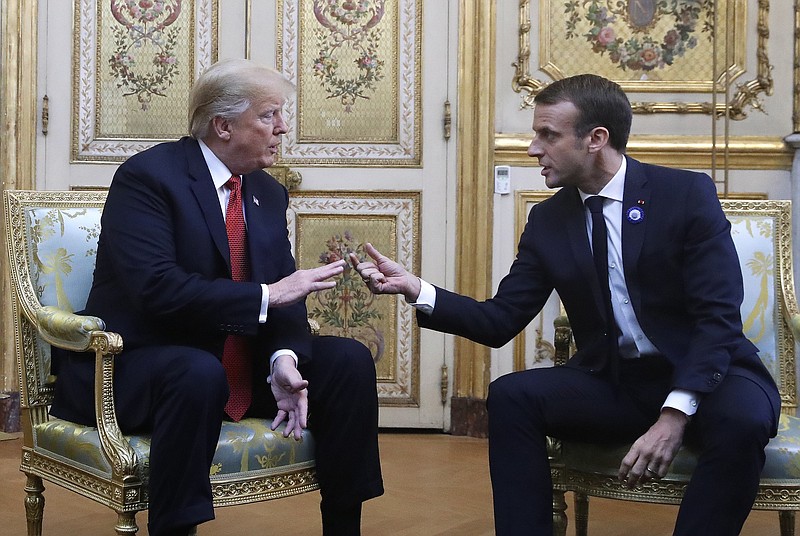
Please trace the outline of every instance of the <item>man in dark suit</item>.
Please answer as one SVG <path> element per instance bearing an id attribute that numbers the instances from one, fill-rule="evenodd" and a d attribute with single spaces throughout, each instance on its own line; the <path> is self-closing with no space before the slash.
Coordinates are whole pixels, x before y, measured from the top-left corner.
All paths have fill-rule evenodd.
<path id="1" fill-rule="evenodd" d="M 335 286 L 329 278 L 343 272 L 344 260 L 308 270 L 296 270 L 288 238 L 286 215 L 288 196 L 284 187 L 261 169 L 274 164 L 281 135 L 287 132 L 281 109 L 294 86 L 277 72 L 245 60 L 225 60 L 214 65 L 199 77 L 190 96 L 189 122 L 192 136 L 154 147 L 130 158 L 119 167 L 111 184 L 104 210 L 93 284 L 84 313 L 103 317 L 109 330 L 121 333 L 126 348 L 116 360 L 115 389 L 117 412 L 123 431 L 151 430 L 149 533 L 154 536 L 188 534 L 193 526 L 214 518 L 209 473 L 223 418 L 274 417 L 273 429 L 286 420 L 285 435 L 299 438 L 307 423 L 314 433 L 324 536 L 352 536 L 360 534 L 361 502 L 383 493 L 377 438 L 377 390 L 374 364 L 367 348 L 353 340 L 310 335 L 304 298 L 311 292 Z M 84 355 L 54 355 L 58 376 L 52 415 L 87 424 L 95 422 L 92 399 L 93 359 Z M 290 514 L 282 522 L 291 534 Z"/>
<path id="2" fill-rule="evenodd" d="M 566 366 L 522 371 L 499 377 L 488 388 L 489 452 L 497 535 L 552 535 L 552 491 L 545 436 L 576 440 L 633 441 L 633 446 L 620 463 L 619 478 L 631 486 L 664 476 L 683 440 L 696 442 L 702 453 L 678 514 L 675 535 L 738 535 L 754 501 L 768 439 L 775 435 L 780 402 L 776 386 L 757 355 L 757 349 L 743 336 L 740 308 L 743 297 L 742 278 L 728 223 L 718 201 L 715 186 L 707 175 L 644 164 L 624 155 L 632 118 L 630 103 L 618 85 L 598 76 L 581 75 L 556 81 L 537 95 L 529 155 L 538 158 L 547 187 L 561 189 L 532 209 L 519 243 L 517 258 L 492 299 L 479 301 L 427 284 L 369 246 L 374 263 L 350 259 L 374 293 L 400 293 L 417 308 L 419 325 L 461 336 L 497 348 L 507 343 L 536 316 L 553 290 L 557 292 L 569 316 L 578 349 Z"/>

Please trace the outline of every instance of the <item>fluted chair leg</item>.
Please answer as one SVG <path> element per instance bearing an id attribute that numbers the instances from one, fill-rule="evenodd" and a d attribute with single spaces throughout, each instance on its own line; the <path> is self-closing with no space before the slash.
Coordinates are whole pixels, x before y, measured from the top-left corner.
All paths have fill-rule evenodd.
<path id="1" fill-rule="evenodd" d="M 589 502 L 588 496 L 584 493 L 580 493 L 576 492 L 574 495 L 575 513 L 575 524 L 576 536 L 587 536 L 588 532 Z"/>
<path id="2" fill-rule="evenodd" d="M 553 536 L 566 536 L 567 522 L 568 524 L 566 513 L 567 506 L 565 498 L 565 492 L 555 489 L 553 491 Z"/>
<path id="3" fill-rule="evenodd" d="M 795 536 L 795 511 L 779 511 L 779 515 L 780 531 L 781 536 Z"/>
<path id="4" fill-rule="evenodd" d="M 130 536 L 135 535 L 138 531 L 138 527 L 135 518 L 136 512 L 118 512 L 118 516 L 117 523 L 115 527 L 116 534 L 120 536 Z"/>
<path id="5" fill-rule="evenodd" d="M 26 512 L 28 536 L 41 536 L 42 532 L 42 523 L 45 500 L 43 493 L 45 489 L 41 478 L 35 475 L 26 473 L 27 479 L 25 488 L 26 496 L 24 502 Z"/>

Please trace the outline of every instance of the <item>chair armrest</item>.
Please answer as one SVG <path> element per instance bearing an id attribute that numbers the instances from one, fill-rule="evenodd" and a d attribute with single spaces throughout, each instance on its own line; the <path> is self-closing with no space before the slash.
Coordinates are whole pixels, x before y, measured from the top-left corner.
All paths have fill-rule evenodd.
<path id="1" fill-rule="evenodd" d="M 572 332 L 570 324 L 566 315 L 563 311 L 554 321 L 555 332 L 554 335 L 554 365 L 559 366 L 566 363 L 570 356 L 571 350 Z"/>
<path id="2" fill-rule="evenodd" d="M 95 352 L 95 408 L 97 419 L 97 428 L 102 449 L 113 469 L 115 474 L 122 478 L 135 475 L 137 456 L 123 435 L 116 420 L 113 385 L 114 356 L 122 351 L 123 347 L 122 337 L 117 333 L 105 331 L 105 323 L 98 317 L 78 315 L 50 306 L 44 306 L 37 310 L 36 315 L 38 333 L 47 342 L 56 347 L 77 352 Z"/>
<path id="3" fill-rule="evenodd" d="M 77 315 L 51 306 L 44 306 L 36 311 L 36 322 L 40 336 L 52 345 L 65 349 L 75 351 L 89 351 L 93 333 L 105 330 L 105 324 L 99 317 Z"/>

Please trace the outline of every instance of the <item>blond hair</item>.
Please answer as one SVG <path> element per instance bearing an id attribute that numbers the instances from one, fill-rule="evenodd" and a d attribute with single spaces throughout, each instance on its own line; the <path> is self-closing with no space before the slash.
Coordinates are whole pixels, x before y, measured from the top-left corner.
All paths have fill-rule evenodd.
<path id="1" fill-rule="evenodd" d="M 188 120 L 189 132 L 196 139 L 202 139 L 208 134 L 209 126 L 212 119 L 219 117 L 229 120 L 234 120 L 247 110 L 254 102 L 268 98 L 277 97 L 284 101 L 295 89 L 294 84 L 277 71 L 247 59 L 226 59 L 213 64 L 199 77 L 192 89 L 189 98 Z"/>

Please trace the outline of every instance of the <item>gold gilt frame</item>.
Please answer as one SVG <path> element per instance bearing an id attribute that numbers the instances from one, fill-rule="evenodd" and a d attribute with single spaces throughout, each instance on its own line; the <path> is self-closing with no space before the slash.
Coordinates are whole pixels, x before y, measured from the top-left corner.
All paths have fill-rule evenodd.
<path id="1" fill-rule="evenodd" d="M 71 162 L 120 162 L 133 155 L 160 142 L 178 138 L 187 133 L 185 113 L 187 94 L 199 74 L 217 60 L 218 0 L 171 0 L 163 11 L 156 10 L 154 6 L 132 9 L 119 0 L 75 0 L 73 56 L 73 99 Z"/>
<path id="2" fill-rule="evenodd" d="M 413 191 L 382 191 L 377 193 L 346 191 L 328 192 L 296 191 L 291 193 L 287 219 L 290 238 L 299 268 L 306 269 L 346 257 L 348 252 L 354 252 L 362 259 L 367 259 L 363 244 L 370 242 L 384 254 L 405 264 L 409 271 L 420 273 L 420 193 Z M 349 263 L 343 274 L 336 278 L 337 287 L 312 294 L 306 300 L 309 317 L 320 324 L 320 334 L 355 338 L 369 348 L 376 363 L 379 402 L 381 406 L 419 407 L 419 329 L 414 320 L 413 308 L 408 307 L 399 296 L 373 296 Z"/>
<path id="3" fill-rule="evenodd" d="M 296 85 L 297 91 L 286 100 L 286 118 L 289 128 L 280 147 L 280 160 L 287 165 L 386 167 L 420 167 L 422 160 L 421 74 L 422 0 L 371 0 L 362 2 L 364 9 L 347 11 L 322 0 L 278 0 L 277 68 Z"/>
<path id="4" fill-rule="evenodd" d="M 760 94 L 772 95 L 773 83 L 767 48 L 769 33 L 768 19 L 769 11 L 769 0 L 759 0 L 758 5 L 757 38 L 757 73 L 754 79 L 738 85 L 735 93 L 728 102 L 631 102 L 634 112 L 643 114 L 666 113 L 700 113 L 721 116 L 728 114 L 731 119 L 742 120 L 747 116 L 747 107 L 761 109 Z M 744 72 L 740 66 L 744 62 L 745 37 L 737 35 L 730 38 L 735 43 L 732 51 L 732 61 L 727 72 L 721 74 L 715 85 L 711 80 L 703 82 L 684 82 L 678 90 L 674 84 L 652 81 L 617 80 L 626 91 L 680 92 L 715 92 L 728 94 L 729 89 L 725 87 L 727 81 L 733 80 Z M 531 53 L 530 40 L 530 0 L 519 0 L 519 30 L 518 53 L 512 85 L 514 91 L 522 94 L 521 108 L 531 108 L 536 96 L 548 83 L 532 77 L 529 66 Z M 731 24 L 726 25 L 727 35 L 731 36 L 735 29 L 744 27 L 747 3 L 743 0 L 734 0 L 732 10 Z M 549 43 L 545 40 L 540 57 L 550 60 L 540 69 L 555 79 L 562 78 L 563 74 L 550 58 Z M 540 0 L 540 13 L 541 35 L 547 35 L 553 25 L 547 7 L 553 0 Z"/>
<path id="5" fill-rule="evenodd" d="M 528 214 L 533 205 L 540 203 L 553 195 L 556 191 L 537 191 L 517 190 L 515 194 L 515 240 L 517 244 L 527 222 Z M 551 337 L 548 341 L 544 336 L 544 332 L 552 333 L 552 322 L 546 324 L 546 315 L 543 309 L 531 323 L 535 332 L 535 364 L 542 363 L 553 365 L 555 349 Z M 530 326 L 528 326 L 515 337 L 513 343 L 513 371 L 529 369 L 526 357 L 527 341 Z"/>

